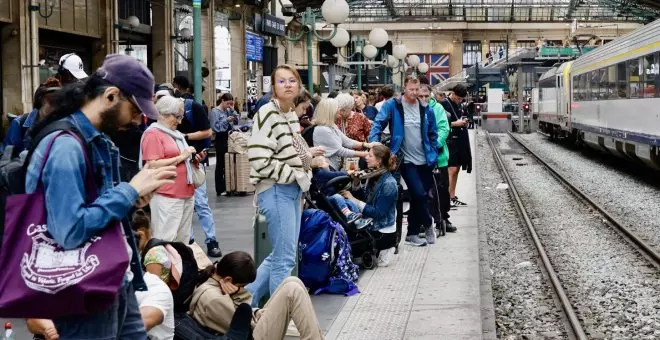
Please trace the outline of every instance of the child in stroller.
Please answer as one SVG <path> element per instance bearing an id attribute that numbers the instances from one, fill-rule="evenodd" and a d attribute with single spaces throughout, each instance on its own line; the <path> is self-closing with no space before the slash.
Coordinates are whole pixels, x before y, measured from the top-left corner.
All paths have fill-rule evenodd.
<path id="1" fill-rule="evenodd" d="M 333 171 L 330 166 L 326 158 L 322 156 L 316 156 L 312 162 L 313 176 L 312 180 L 317 188 L 326 196 L 328 201 L 345 216 L 346 223 L 354 225 L 358 229 L 363 229 L 371 223 L 372 219 L 368 218 L 363 218 L 360 212 L 360 207 L 355 203 L 345 198 L 340 193 L 344 190 L 339 190 L 332 186 L 326 186 L 331 179 L 342 177 L 351 176 L 355 171 Z"/>

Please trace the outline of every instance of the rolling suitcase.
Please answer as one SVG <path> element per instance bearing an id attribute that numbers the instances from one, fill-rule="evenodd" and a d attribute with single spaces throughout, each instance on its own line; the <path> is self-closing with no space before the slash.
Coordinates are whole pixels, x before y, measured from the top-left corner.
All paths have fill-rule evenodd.
<path id="1" fill-rule="evenodd" d="M 247 193 L 251 193 L 255 191 L 255 187 L 250 182 L 250 168 L 249 159 L 247 154 L 227 153 L 225 156 L 225 177 L 227 188 L 227 193 L 230 195 L 244 195 Z"/>
<path id="2" fill-rule="evenodd" d="M 254 236 L 254 258 L 257 268 L 270 253 L 272 249 L 268 235 L 268 227 L 267 222 L 265 216 L 261 214 L 257 211 L 255 216 L 253 220 Z"/>
<path id="3" fill-rule="evenodd" d="M 225 174 L 226 190 L 228 194 L 231 193 L 236 192 L 236 182 L 234 168 L 236 167 L 234 166 L 235 154 L 233 153 L 225 153 Z"/>

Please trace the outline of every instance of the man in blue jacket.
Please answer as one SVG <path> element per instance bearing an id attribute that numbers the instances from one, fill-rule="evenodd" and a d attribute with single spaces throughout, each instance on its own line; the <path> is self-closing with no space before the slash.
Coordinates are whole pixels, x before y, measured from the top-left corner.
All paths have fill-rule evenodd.
<path id="1" fill-rule="evenodd" d="M 369 142 L 380 142 L 383 129 L 390 125 L 391 138 L 388 145 L 401 163 L 399 170 L 410 192 L 410 210 L 408 216 L 408 230 L 405 243 L 416 246 L 424 246 L 428 243 L 433 244 L 436 238 L 429 209 L 429 202 L 427 194 L 433 184 L 432 173 L 438 156 L 436 122 L 433 111 L 418 100 L 420 85 L 419 78 L 412 76 L 407 76 L 404 82 L 404 94 L 399 98 L 392 98 L 386 101 L 375 118 L 369 138 Z M 426 228 L 427 233 L 426 242 L 417 236 L 422 228 Z"/>

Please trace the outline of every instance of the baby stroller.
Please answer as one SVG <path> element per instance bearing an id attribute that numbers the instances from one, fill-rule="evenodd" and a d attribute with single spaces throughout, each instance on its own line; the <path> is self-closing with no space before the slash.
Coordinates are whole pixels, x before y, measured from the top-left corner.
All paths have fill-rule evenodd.
<path id="1" fill-rule="evenodd" d="M 329 188 L 334 192 L 340 192 L 350 187 L 352 180 L 349 176 L 340 176 L 328 181 L 323 188 L 319 188 L 313 183 L 307 193 L 305 194 L 308 207 L 322 210 L 328 213 L 332 219 L 342 225 L 348 237 L 351 246 L 353 262 L 366 269 L 371 269 L 375 268 L 377 261 L 377 251 L 375 247 L 375 241 L 374 234 L 368 230 L 369 226 L 365 227 L 361 229 L 357 229 L 353 223 L 348 223 L 346 216 L 333 205 L 330 202 L 325 194 L 327 188 Z"/>

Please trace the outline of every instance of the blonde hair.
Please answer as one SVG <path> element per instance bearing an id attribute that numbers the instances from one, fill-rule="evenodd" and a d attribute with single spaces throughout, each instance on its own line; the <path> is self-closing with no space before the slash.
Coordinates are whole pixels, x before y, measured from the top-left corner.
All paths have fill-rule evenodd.
<path id="1" fill-rule="evenodd" d="M 302 80 L 300 75 L 296 69 L 292 66 L 285 64 L 281 64 L 283 65 L 279 65 L 272 71 L 271 78 L 271 83 L 273 86 L 272 96 L 273 98 L 277 98 L 277 92 L 275 89 L 276 87 L 274 86 L 276 82 L 275 78 L 277 71 L 281 70 L 285 70 L 289 71 L 293 74 L 296 79 L 298 83 L 298 91 L 302 90 Z"/>
<path id="2" fill-rule="evenodd" d="M 330 98 L 325 98 L 320 101 L 315 109 L 313 123 L 317 125 L 333 127 L 335 126 L 336 113 L 337 114 L 339 108 L 337 100 Z"/>

